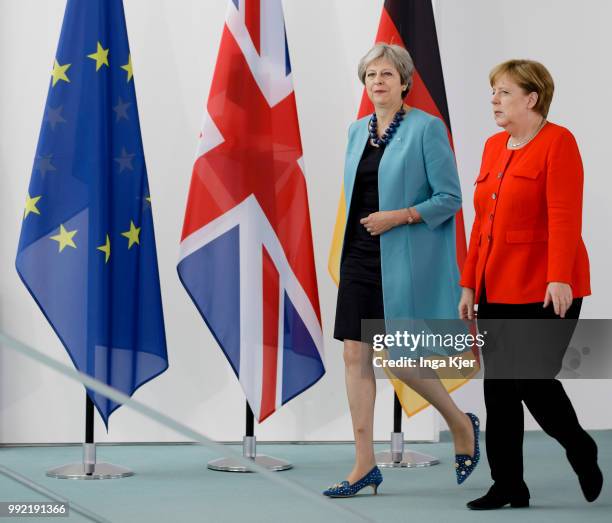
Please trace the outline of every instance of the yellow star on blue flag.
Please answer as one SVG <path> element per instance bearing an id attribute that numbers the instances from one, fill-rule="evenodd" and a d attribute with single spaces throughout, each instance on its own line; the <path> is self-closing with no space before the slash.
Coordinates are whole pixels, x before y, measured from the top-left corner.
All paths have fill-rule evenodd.
<path id="1" fill-rule="evenodd" d="M 87 57 L 96 61 L 96 72 L 104 65 L 109 66 L 108 56 L 109 52 L 109 49 L 104 49 L 100 42 L 97 42 L 97 49 L 95 53 L 90 53 Z"/>

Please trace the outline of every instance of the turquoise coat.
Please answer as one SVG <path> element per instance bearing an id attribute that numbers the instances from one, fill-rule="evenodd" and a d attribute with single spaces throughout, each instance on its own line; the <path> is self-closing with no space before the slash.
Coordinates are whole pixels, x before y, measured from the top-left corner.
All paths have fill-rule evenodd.
<path id="1" fill-rule="evenodd" d="M 411 109 L 386 148 L 380 163 L 378 177 L 379 205 L 380 211 L 415 207 L 423 219 L 422 223 L 399 226 L 381 235 L 380 239 L 383 297 L 385 318 L 449 319 L 458 317 L 457 308 L 460 296 L 459 277 L 456 254 L 455 215 L 461 207 L 461 190 L 454 155 L 449 144 L 446 128 L 441 120 L 417 109 Z M 369 136 L 368 116 L 353 123 L 350 128 L 345 164 L 344 181 L 345 198 L 348 217 L 357 168 Z"/>

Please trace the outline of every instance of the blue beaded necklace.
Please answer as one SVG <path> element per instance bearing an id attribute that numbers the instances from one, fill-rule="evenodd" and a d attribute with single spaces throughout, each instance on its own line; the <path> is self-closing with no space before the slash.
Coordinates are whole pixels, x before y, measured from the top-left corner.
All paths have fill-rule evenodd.
<path id="1" fill-rule="evenodd" d="M 402 106 L 399 111 L 396 112 L 393 119 L 381 137 L 378 137 L 377 130 L 377 118 L 376 113 L 373 113 L 369 122 L 369 129 L 370 139 L 373 146 L 378 147 L 382 145 L 387 145 L 397 130 L 406 112 Z"/>

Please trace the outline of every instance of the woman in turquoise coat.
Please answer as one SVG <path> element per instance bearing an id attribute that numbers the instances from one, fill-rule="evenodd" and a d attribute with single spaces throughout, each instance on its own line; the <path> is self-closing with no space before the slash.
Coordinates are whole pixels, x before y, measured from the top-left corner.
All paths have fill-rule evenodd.
<path id="1" fill-rule="evenodd" d="M 456 256 L 455 215 L 461 206 L 461 192 L 453 153 L 442 121 L 422 111 L 406 106 L 403 101 L 412 84 L 413 63 L 407 51 L 397 45 L 377 44 L 360 61 L 358 74 L 375 109 L 375 113 L 359 120 L 350 126 L 344 173 L 345 200 L 347 204 L 347 224 L 343 247 L 334 337 L 344 342 L 344 353 L 346 385 L 354 432 L 356 449 L 355 465 L 345 480 L 327 489 L 324 494 L 331 497 L 350 497 L 368 485 L 376 491 L 383 478 L 375 462 L 373 446 L 373 421 L 376 386 L 372 364 L 373 350 L 371 345 L 361 341 L 361 319 L 451 319 L 457 317 L 457 303 L 460 297 L 459 277 Z M 444 417 L 454 437 L 456 456 L 455 468 L 458 482 L 462 484 L 479 460 L 477 417 L 460 411 L 433 372 L 425 379 L 422 368 L 418 372 L 394 369 L 393 374 L 430 402 Z"/>

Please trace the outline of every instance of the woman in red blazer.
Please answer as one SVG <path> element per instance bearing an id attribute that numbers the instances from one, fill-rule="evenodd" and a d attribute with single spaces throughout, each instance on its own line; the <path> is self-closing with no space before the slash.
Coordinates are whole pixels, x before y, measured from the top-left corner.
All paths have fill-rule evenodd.
<path id="1" fill-rule="evenodd" d="M 490 74 L 494 119 L 505 130 L 487 139 L 474 195 L 475 215 L 468 252 L 460 283 L 463 288 L 459 309 L 460 318 L 474 318 L 474 304 L 478 302 L 478 319 L 556 319 L 556 323 L 544 322 L 551 329 L 538 339 L 535 331 L 542 322 L 521 322 L 521 329 L 509 328 L 498 331 L 499 337 L 483 348 L 485 368 L 484 392 L 487 412 L 486 443 L 488 458 L 494 483 L 486 495 L 468 503 L 468 508 L 484 510 L 506 506 L 524 507 L 529 505 L 529 491 L 522 477 L 523 401 L 543 429 L 563 445 L 587 500 L 592 501 L 599 496 L 603 480 L 597 461 L 597 445 L 579 424 L 573 407 L 560 382 L 553 378 L 558 372 L 579 315 L 583 297 L 590 294 L 588 254 L 581 236 L 583 171 L 579 150 L 571 131 L 546 120 L 554 89 L 553 77 L 541 63 L 527 60 L 512 60 L 496 66 Z M 520 372 L 501 379 L 492 379 L 494 368 L 507 367 L 505 361 L 517 362 L 517 354 L 524 356 L 524 366 L 535 367 L 543 362 L 545 370 L 539 367 L 537 379 L 525 379 Z M 526 347 L 536 337 L 543 346 Z"/>

